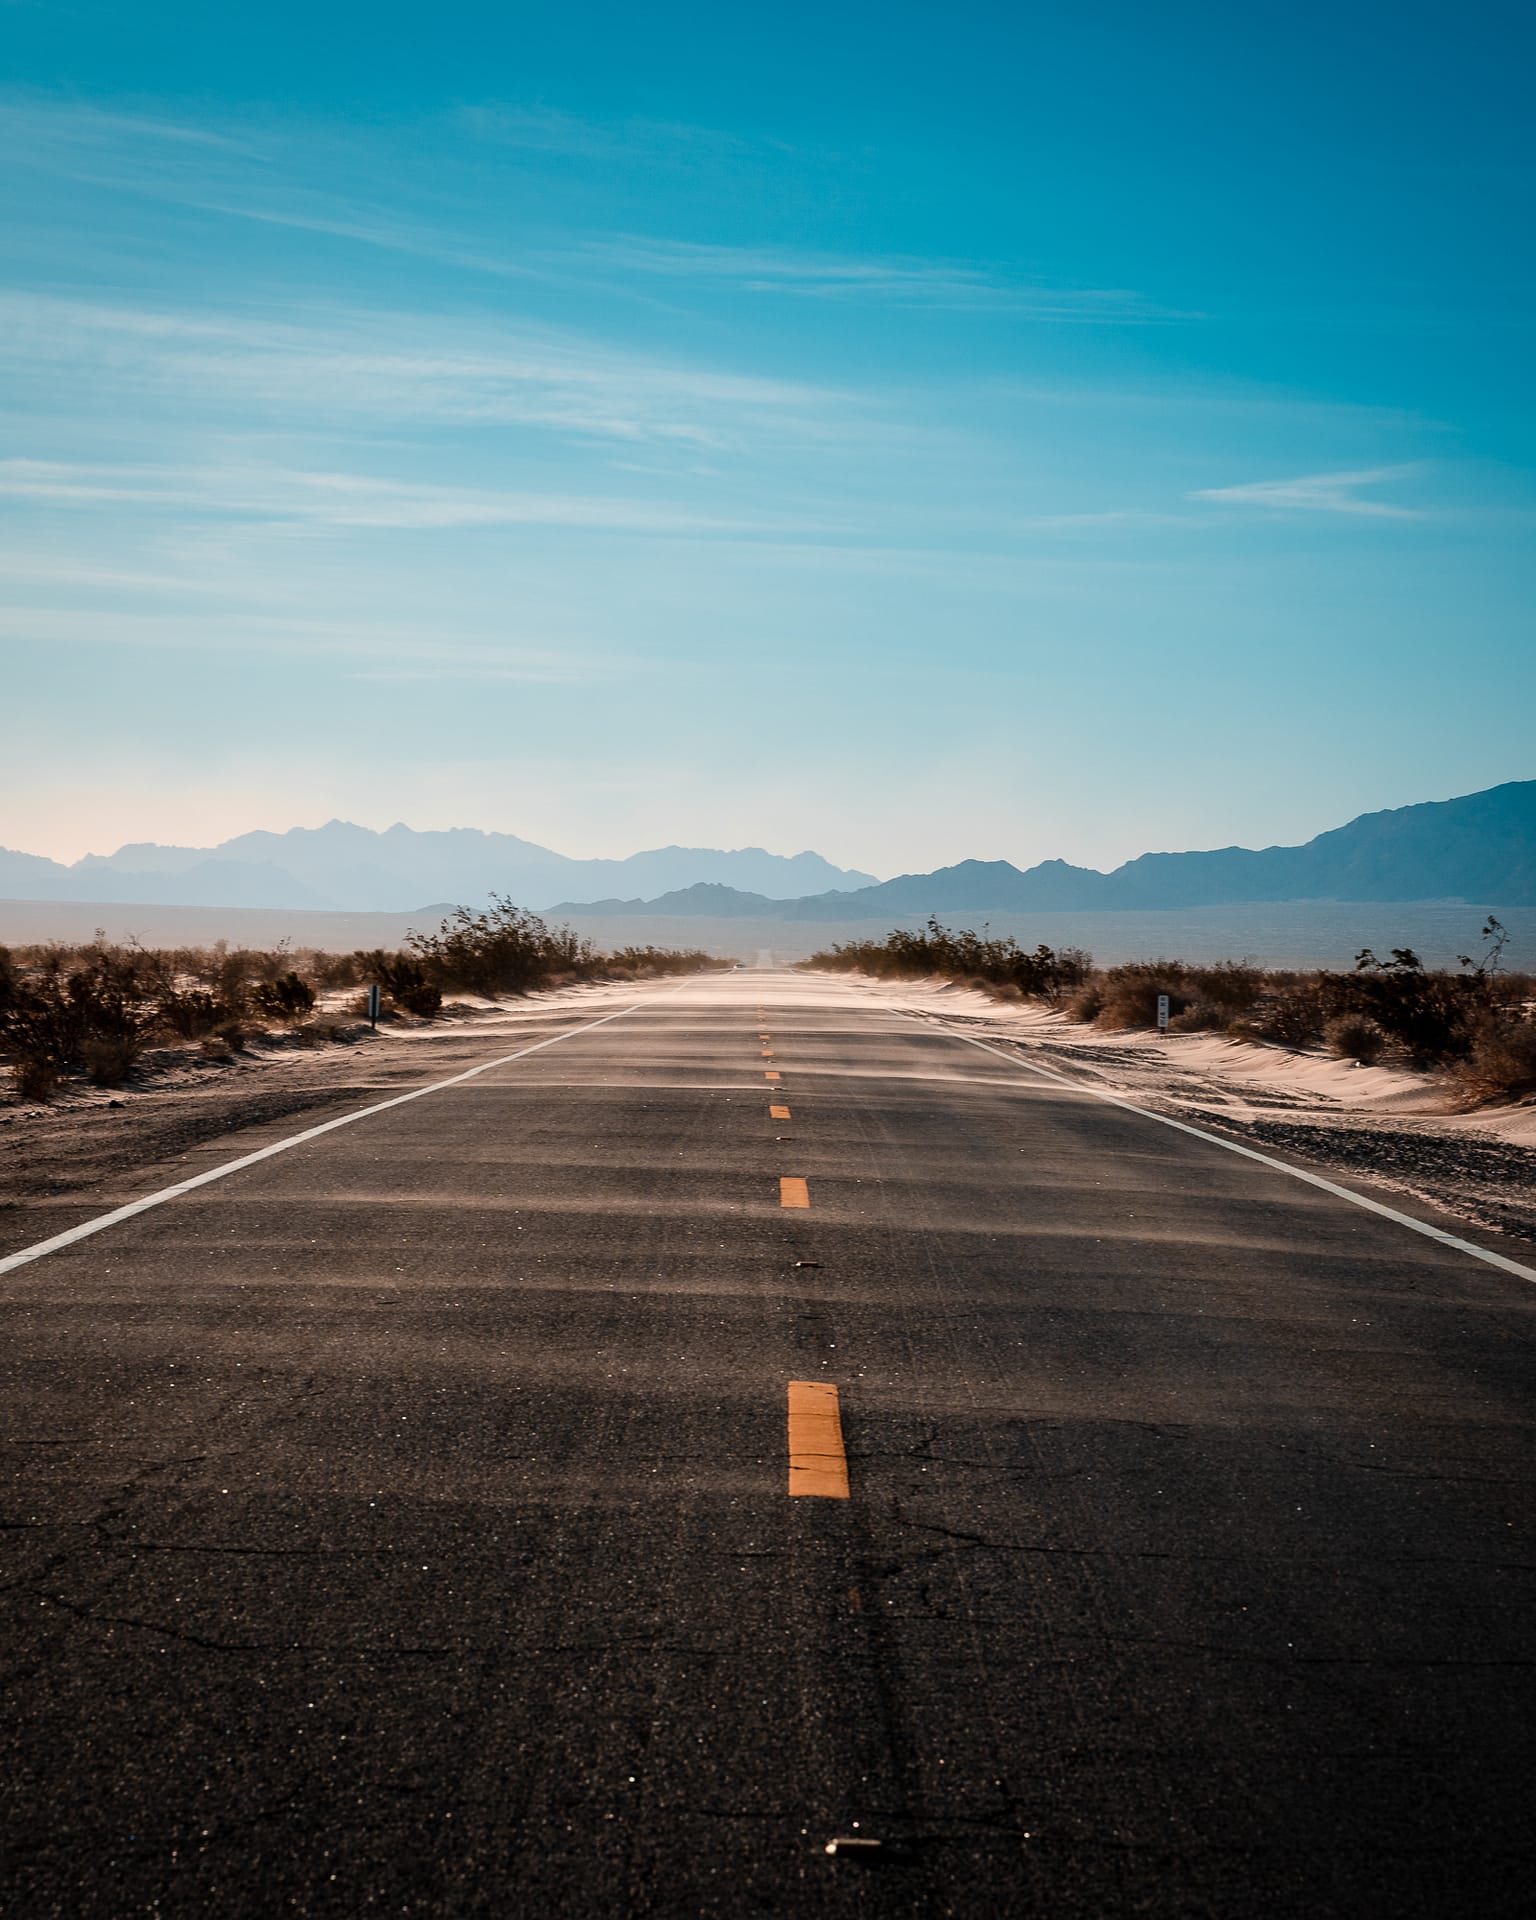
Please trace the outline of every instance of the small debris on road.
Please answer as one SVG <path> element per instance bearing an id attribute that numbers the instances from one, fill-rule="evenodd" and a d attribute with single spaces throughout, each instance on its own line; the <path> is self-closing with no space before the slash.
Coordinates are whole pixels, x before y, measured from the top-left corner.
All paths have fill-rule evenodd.
<path id="1" fill-rule="evenodd" d="M 839 1836 L 827 1841 L 824 1851 L 831 1856 L 846 1852 L 873 1852 L 881 1849 L 882 1843 L 879 1839 L 858 1836 Z"/>

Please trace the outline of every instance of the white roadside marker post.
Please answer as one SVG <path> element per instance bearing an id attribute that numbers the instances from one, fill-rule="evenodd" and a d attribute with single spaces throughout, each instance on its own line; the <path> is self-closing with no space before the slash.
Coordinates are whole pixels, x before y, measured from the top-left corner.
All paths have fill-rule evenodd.
<path id="1" fill-rule="evenodd" d="M 1169 996 L 1165 993 L 1157 996 L 1157 1027 L 1160 1038 L 1166 1038 L 1169 1022 Z"/>

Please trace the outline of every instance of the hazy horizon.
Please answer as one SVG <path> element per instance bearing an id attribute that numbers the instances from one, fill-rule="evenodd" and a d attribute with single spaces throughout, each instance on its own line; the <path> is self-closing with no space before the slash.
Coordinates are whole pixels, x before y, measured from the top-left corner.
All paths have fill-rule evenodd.
<path id="1" fill-rule="evenodd" d="M 134 12 L 86 0 L 67 9 L 10 5 L 0 136 L 4 156 L 0 629 L 8 726 L 0 843 L 67 861 L 137 840 L 193 845 L 327 818 L 506 831 L 581 859 L 673 844 L 804 849 L 881 876 L 979 858 L 1112 868 L 1144 851 L 1299 844 L 1358 815 L 1531 777 L 1531 527 L 1529 17 L 1512 9 L 1290 8 L 880 8 L 449 8 L 271 6 L 252 22 L 177 0 Z"/>
<path id="2" fill-rule="evenodd" d="M 127 846 L 146 845 L 186 848 L 214 847 L 256 831 L 281 835 L 291 832 L 316 832 L 332 825 L 356 827 L 380 835 L 400 827 L 414 833 L 470 831 L 486 834 L 508 834 L 564 856 L 582 859 L 622 860 L 644 852 L 663 850 L 668 846 L 709 848 L 724 851 L 765 851 L 778 857 L 791 858 L 810 852 L 831 860 L 820 847 L 767 847 L 762 840 L 746 841 L 735 847 L 718 849 L 704 841 L 670 841 L 641 846 L 596 847 L 590 852 L 573 853 L 570 848 L 537 841 L 514 826 L 487 827 L 478 822 L 454 821 L 432 826 L 397 818 L 366 821 L 334 814 L 328 818 L 296 821 L 280 826 L 258 821 L 212 839 L 154 840 L 148 835 L 125 833 L 112 845 L 82 847 L 78 853 L 57 854 L 39 846 L 26 846 L 0 841 L 12 851 L 38 854 L 70 866 L 88 857 L 109 857 Z M 832 864 L 850 870 L 858 868 L 858 862 L 833 860 Z"/>
<path id="3" fill-rule="evenodd" d="M 281 826 L 261 822 L 212 839 L 153 841 L 143 834 L 125 833 L 112 845 L 92 846 L 70 854 L 50 853 L 46 848 L 9 842 L 0 835 L 0 848 L 46 857 L 71 866 L 88 857 L 111 857 L 127 847 L 145 845 L 191 849 L 212 848 L 247 833 L 262 832 L 280 836 L 292 832 L 316 832 L 333 825 L 356 827 L 380 835 L 398 828 L 414 833 L 465 831 L 509 834 L 569 859 L 623 862 L 644 853 L 675 847 L 731 852 L 762 851 L 776 858 L 795 859 L 811 853 L 844 870 L 872 872 L 881 881 L 901 873 L 932 870 L 910 866 L 892 867 L 883 871 L 851 859 L 843 859 L 823 845 L 771 846 L 759 838 L 730 847 L 702 840 L 691 842 L 674 840 L 647 846 L 596 846 L 590 851 L 550 845 L 512 827 L 487 827 L 475 822 L 459 821 L 442 826 L 427 826 L 394 818 L 381 824 L 336 816 L 325 820 L 299 821 Z M 1175 853 L 1224 850 L 1242 844 L 1229 840 L 1206 848 L 1187 848 L 1139 846 L 1121 859 L 1097 868 L 1104 872 L 1148 853 Z M 1027 862 L 1005 853 L 982 856 L 972 853 L 957 853 L 953 860 L 934 863 L 941 867 L 976 858 L 1001 859 L 1021 868 L 1063 856 L 1046 852 Z M 1413 805 L 1464 797 L 1436 793 L 1403 804 Z M 1349 823 L 1336 819 L 1318 831 L 1326 832 Z M 1305 840 L 1267 842 L 1271 846 L 1303 845 Z M 1094 868 L 1095 862 L 1069 860 L 1069 864 Z M 1367 813 L 1389 810 L 1369 807 Z"/>

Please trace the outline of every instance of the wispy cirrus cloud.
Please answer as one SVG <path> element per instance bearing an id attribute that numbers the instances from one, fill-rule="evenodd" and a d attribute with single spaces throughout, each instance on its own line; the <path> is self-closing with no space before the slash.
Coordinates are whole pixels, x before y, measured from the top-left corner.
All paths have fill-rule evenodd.
<path id="1" fill-rule="evenodd" d="M 551 273 L 522 254 L 478 241 L 471 228 L 445 219 L 412 218 L 405 195 L 369 193 L 362 183 L 377 185 L 379 158 L 353 135 L 252 126 L 231 133 L 65 102 L 0 100 L 0 153 L 11 167 L 41 171 L 118 196 L 129 195 L 224 218 L 323 236 L 504 279 L 548 279 Z"/>
<path id="2" fill-rule="evenodd" d="M 125 148 L 172 153 L 178 150 L 200 150 L 205 153 L 251 154 L 254 150 L 247 141 L 229 134 L 152 115 L 105 110 L 83 102 L 61 102 L 44 98 L 14 98 L 0 102 L 0 143 L 15 157 L 40 165 L 104 155 L 120 159 Z"/>
<path id="3" fill-rule="evenodd" d="M 693 243 L 629 235 L 589 242 L 579 256 L 606 270 L 733 286 L 742 291 L 827 300 L 875 301 L 925 307 L 998 309 L 1046 320 L 1130 323 L 1200 317 L 1161 307 L 1130 289 L 1057 286 L 1004 276 L 967 263 L 902 256 L 839 255 L 777 248 Z"/>
<path id="4" fill-rule="evenodd" d="M 1358 490 L 1414 478 L 1424 470 L 1419 463 L 1304 475 L 1289 479 L 1245 483 L 1228 487 L 1196 490 L 1186 497 L 1216 503 L 1297 512 L 1315 512 L 1395 519 L 1416 519 L 1424 517 L 1422 511 L 1365 496 Z"/>
<path id="5" fill-rule="evenodd" d="M 411 222 L 335 196 L 304 193 L 243 195 L 227 185 L 221 192 L 208 188 L 181 191 L 174 196 L 180 203 L 206 213 L 343 240 L 502 279 L 547 280 L 553 277 L 550 268 L 477 245 L 470 235 Z"/>
<path id="6" fill-rule="evenodd" d="M 347 679 L 432 682 L 444 679 L 559 685 L 632 675 L 637 666 L 591 646 L 527 642 L 513 637 L 495 642 L 463 639 L 451 633 L 393 626 L 377 617 L 352 622 L 299 616 L 287 611 L 251 607 L 248 589 L 237 606 L 191 611 L 163 608 L 142 612 L 120 607 L 10 605 L 0 601 L 0 639 L 29 645 L 115 647 L 135 650 L 278 654 L 312 660 L 323 657 L 348 669 Z"/>
<path id="7" fill-rule="evenodd" d="M 59 462 L 14 458 L 0 461 L 0 496 L 57 507 L 172 508 L 200 516 L 264 520 L 338 529 L 437 530 L 529 526 L 670 535 L 784 533 L 804 526 L 790 515 L 712 512 L 654 498 L 528 490 L 453 487 L 348 473 L 273 467 L 126 465 Z"/>
<path id="8" fill-rule="evenodd" d="M 133 389 L 206 406 L 258 407 L 298 418 L 527 426 L 575 440 L 719 449 L 766 437 L 825 432 L 855 412 L 850 396 L 803 383 L 737 373 L 610 348 L 560 329 L 450 321 L 356 309 L 316 309 L 290 322 L 230 314 L 165 310 L 16 293 L 0 299 L 0 360 L 38 393 L 52 377 L 78 396 L 94 378 L 109 382 L 116 406 Z"/>
<path id="9" fill-rule="evenodd" d="M 701 159 L 789 152 L 786 142 L 768 139 L 758 140 L 706 126 L 634 116 L 612 121 L 595 121 L 554 108 L 491 103 L 462 106 L 454 116 L 457 125 L 483 143 L 566 159 L 603 161 L 670 160 L 682 164 L 697 164 Z"/>
<path id="10" fill-rule="evenodd" d="M 628 232 L 549 244 L 547 236 L 476 232 L 479 191 L 414 212 L 409 186 L 380 195 L 378 181 L 389 178 L 389 153 L 352 133 L 273 126 L 214 130 L 69 103 L 0 100 L 0 150 L 15 165 L 52 171 L 104 191 L 148 197 L 221 217 L 340 239 L 493 278 L 590 289 L 597 285 L 636 297 L 659 282 L 795 298 L 964 312 L 996 310 L 1044 322 L 1127 325 L 1198 319 L 1201 315 L 1168 307 L 1133 289 L 1063 285 L 970 262 L 900 255 L 840 254 L 771 246 L 710 244 Z M 544 108 L 469 107 L 450 117 L 451 124 L 515 156 L 535 153 L 587 159 L 620 169 L 672 160 L 697 166 L 785 148 L 706 128 L 637 119 L 600 123 Z"/>

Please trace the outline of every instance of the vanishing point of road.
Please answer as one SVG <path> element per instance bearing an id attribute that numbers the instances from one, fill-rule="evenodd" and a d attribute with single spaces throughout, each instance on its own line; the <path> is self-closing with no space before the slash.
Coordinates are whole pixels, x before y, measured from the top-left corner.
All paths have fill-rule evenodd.
<path id="1" fill-rule="evenodd" d="M 1503 1264 L 905 1014 L 893 993 L 767 969 L 735 972 L 524 1019 L 513 1046 L 481 1028 L 419 1099 L 361 1092 L 340 1125 L 268 1125 L 161 1175 L 185 1189 L 24 1261 L 0 1260 L 4 1492 L 3 1912 L 6 1916 L 160 1916 L 1525 1915 L 1533 1870 L 1533 1285 Z M 117 1206 L 31 1218 L 35 1243 Z"/>

